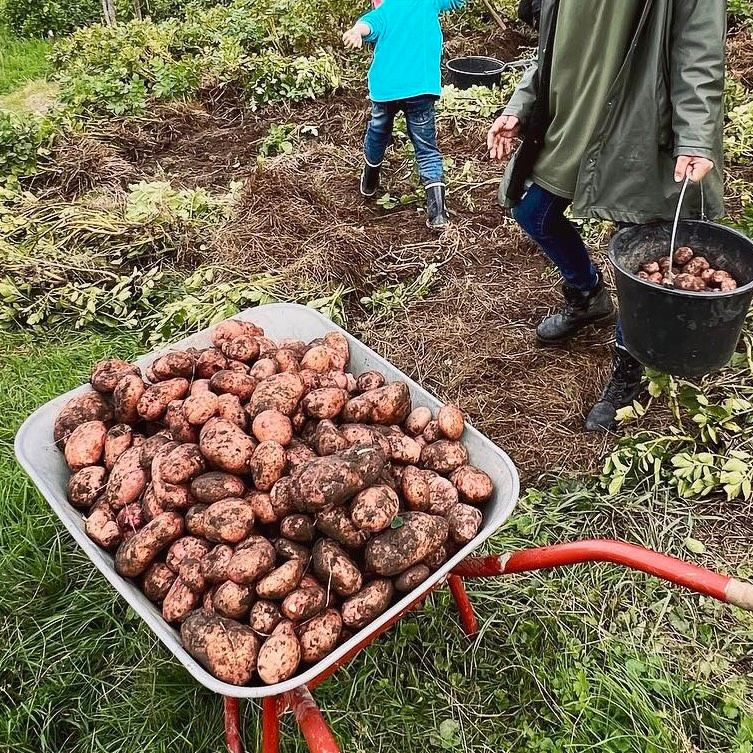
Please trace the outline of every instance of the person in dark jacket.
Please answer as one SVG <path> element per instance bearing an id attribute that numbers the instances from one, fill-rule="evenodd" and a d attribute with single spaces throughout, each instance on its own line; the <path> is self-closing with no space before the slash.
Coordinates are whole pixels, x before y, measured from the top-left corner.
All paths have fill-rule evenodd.
<path id="1" fill-rule="evenodd" d="M 523 140 L 507 168 L 499 199 L 559 270 L 563 278 L 564 306 L 539 324 L 536 335 L 544 345 L 563 342 L 589 325 L 602 325 L 614 321 L 614 307 L 600 270 L 594 265 L 576 226 L 564 215 L 569 206 L 574 218 L 601 218 L 625 225 L 672 219 L 677 206 L 681 182 L 688 176 L 694 185 L 685 208 L 685 216 L 698 216 L 704 197 L 707 217 L 716 218 L 722 214 L 722 144 L 726 2 L 717 0 L 542 0 L 538 62 L 525 74 L 511 101 L 489 130 L 488 143 L 491 158 L 499 161 L 511 155 L 518 136 Z M 640 392 L 642 366 L 625 350 L 618 322 L 612 378 L 586 420 L 587 430 L 614 430 L 617 409 L 631 404 Z"/>

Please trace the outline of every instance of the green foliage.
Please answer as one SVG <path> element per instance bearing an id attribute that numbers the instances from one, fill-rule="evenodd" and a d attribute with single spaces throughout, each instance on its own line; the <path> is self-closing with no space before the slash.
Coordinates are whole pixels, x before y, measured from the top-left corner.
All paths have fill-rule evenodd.
<path id="1" fill-rule="evenodd" d="M 49 32 L 58 35 L 64 35 L 79 27 L 101 19 L 101 3 L 97 0 L 3 0 L 0 10 L 4 11 L 5 21 L 11 29 L 21 36 L 34 37 L 46 36 Z"/>
<path id="2" fill-rule="evenodd" d="M 728 0 L 727 5 L 727 11 L 730 16 L 734 18 L 738 18 L 748 20 L 753 18 L 753 2 L 750 0 Z"/>
<path id="3" fill-rule="evenodd" d="M 48 152 L 54 130 L 53 124 L 47 119 L 32 117 L 21 117 L 0 110 L 0 203 L 17 191 L 19 178 L 34 173 L 38 158 Z"/>

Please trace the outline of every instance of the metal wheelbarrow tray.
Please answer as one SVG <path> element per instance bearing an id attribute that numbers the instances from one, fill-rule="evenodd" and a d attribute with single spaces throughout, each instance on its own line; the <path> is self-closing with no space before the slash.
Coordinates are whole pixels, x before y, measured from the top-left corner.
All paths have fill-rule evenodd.
<path id="1" fill-rule="evenodd" d="M 183 647 L 178 632 L 163 619 L 160 611 L 135 585 L 115 572 L 113 557 L 86 536 L 82 513 L 67 502 L 66 488 L 69 472 L 63 456 L 53 442 L 53 425 L 58 412 L 72 396 L 91 388 L 85 384 L 43 405 L 26 420 L 16 436 L 15 449 L 19 461 L 62 522 L 95 565 L 195 679 L 209 689 L 225 697 L 225 723 L 227 747 L 234 753 L 242 752 L 237 698 L 263 698 L 263 752 L 274 753 L 278 750 L 278 716 L 288 707 L 292 708 L 311 749 L 322 753 L 340 750 L 308 691 L 326 678 L 397 621 L 404 614 L 421 603 L 431 591 L 447 581 L 459 609 L 463 630 L 472 635 L 478 627 L 461 578 L 492 576 L 591 561 L 609 561 L 639 569 L 747 609 L 753 609 L 753 586 L 633 545 L 612 541 L 578 542 L 496 556 L 473 558 L 467 557 L 494 533 L 512 514 L 519 494 L 519 476 L 510 457 L 473 427 L 466 425 L 463 441 L 469 453 L 469 462 L 486 471 L 493 480 L 495 492 L 485 508 L 482 527 L 477 536 L 414 590 L 316 664 L 283 683 L 272 685 L 235 686 L 216 679 L 191 657 Z M 402 380 L 409 385 L 413 406 L 428 406 L 435 413 L 443 404 L 391 364 L 313 309 L 293 304 L 274 304 L 246 310 L 236 317 L 257 323 L 273 339 L 293 338 L 308 341 L 324 336 L 329 331 L 341 331 L 349 340 L 351 357 L 348 369 L 357 375 L 372 368 L 384 373 L 388 381 Z M 210 346 L 209 328 L 137 360 L 142 369 L 168 349 Z"/>

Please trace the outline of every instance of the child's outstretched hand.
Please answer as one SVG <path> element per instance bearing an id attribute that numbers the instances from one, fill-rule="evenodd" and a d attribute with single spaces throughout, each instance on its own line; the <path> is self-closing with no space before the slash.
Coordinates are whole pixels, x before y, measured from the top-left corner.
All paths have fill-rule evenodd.
<path id="1" fill-rule="evenodd" d="M 361 48 L 363 43 L 363 39 L 360 28 L 356 25 L 344 33 L 342 37 L 343 42 L 346 48 L 355 49 Z"/>

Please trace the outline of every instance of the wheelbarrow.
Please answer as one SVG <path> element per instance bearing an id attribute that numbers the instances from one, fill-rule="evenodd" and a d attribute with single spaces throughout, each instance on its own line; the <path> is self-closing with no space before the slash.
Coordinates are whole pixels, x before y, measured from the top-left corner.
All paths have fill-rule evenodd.
<path id="1" fill-rule="evenodd" d="M 160 612 L 133 583 L 116 574 L 112 556 L 98 547 L 85 535 L 83 515 L 66 501 L 68 471 L 62 454 L 53 443 L 53 425 L 60 408 L 74 395 L 90 388 L 86 384 L 45 404 L 26 420 L 16 436 L 15 449 L 18 459 L 60 520 L 99 570 L 198 682 L 224 697 L 225 737 L 230 753 L 243 753 L 239 706 L 240 699 L 261 699 L 262 718 L 260 750 L 264 753 L 276 753 L 279 749 L 279 718 L 287 709 L 292 711 L 310 750 L 316 753 L 335 753 L 339 747 L 310 692 L 410 611 L 420 606 L 431 591 L 447 583 L 458 608 L 462 629 L 471 636 L 479 629 L 464 583 L 465 579 L 522 573 L 587 562 L 609 562 L 640 570 L 722 601 L 753 611 L 753 585 L 623 542 L 605 540 L 585 541 L 483 557 L 469 556 L 510 517 L 517 501 L 520 486 L 517 472 L 509 456 L 471 426 L 466 426 L 464 438 L 471 463 L 485 470 L 494 481 L 495 492 L 484 511 L 483 525 L 477 536 L 418 587 L 320 661 L 286 681 L 273 685 L 234 686 L 214 678 L 184 650 L 177 631 L 163 620 Z M 342 332 L 349 340 L 351 352 L 350 369 L 356 374 L 372 369 L 381 370 L 389 380 L 402 380 L 409 385 L 414 406 L 427 406 L 436 411 L 442 404 L 395 367 L 311 308 L 288 304 L 275 304 L 247 310 L 238 316 L 262 326 L 270 337 L 312 340 L 334 330 Z M 206 347 L 210 342 L 208 329 L 176 343 L 173 347 Z M 143 369 L 162 353 L 155 352 L 138 360 Z"/>

